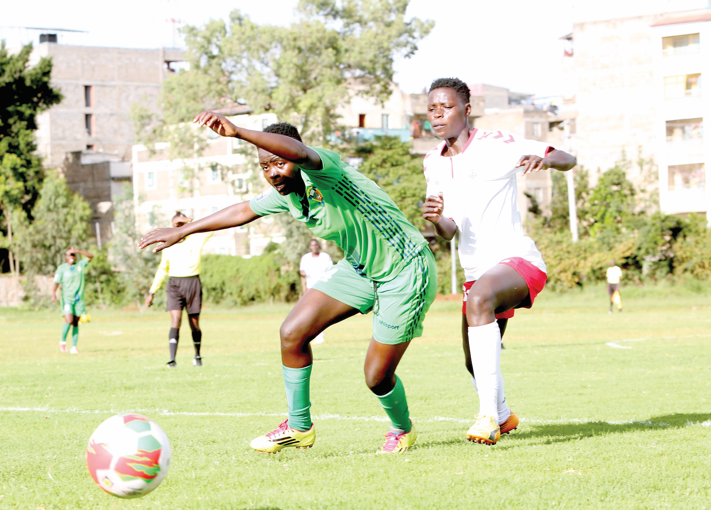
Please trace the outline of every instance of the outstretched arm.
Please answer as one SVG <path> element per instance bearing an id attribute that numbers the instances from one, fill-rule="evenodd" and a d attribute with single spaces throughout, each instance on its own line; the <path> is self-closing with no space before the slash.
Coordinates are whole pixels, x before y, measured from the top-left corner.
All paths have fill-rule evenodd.
<path id="1" fill-rule="evenodd" d="M 295 164 L 304 169 L 319 170 L 323 168 L 321 160 L 317 153 L 296 139 L 280 134 L 256 131 L 238 127 L 233 124 L 222 115 L 213 112 L 203 111 L 195 117 L 193 121 L 201 126 L 207 126 L 221 136 L 239 138 Z"/>
<path id="2" fill-rule="evenodd" d="M 156 229 L 143 236 L 137 246 L 142 249 L 152 244 L 161 243 L 152 250 L 155 254 L 177 243 L 184 238 L 193 233 L 210 232 L 240 226 L 251 222 L 260 217 L 251 210 L 248 200 L 226 208 L 199 220 L 191 222 L 177 228 L 166 228 Z"/>
<path id="3" fill-rule="evenodd" d="M 522 156 L 515 167 L 525 167 L 522 173 L 524 175 L 528 173 L 536 172 L 552 168 L 561 171 L 566 171 L 572 169 L 577 163 L 576 158 L 566 152 L 554 149 L 543 158 L 533 155 L 526 155 Z"/>
<path id="4" fill-rule="evenodd" d="M 88 252 L 72 248 L 71 251 L 76 254 L 77 253 L 78 253 L 88 258 L 89 262 L 90 261 L 93 259 L 94 255 Z"/>
<path id="5" fill-rule="evenodd" d="M 457 227 L 454 221 L 446 217 L 442 216 L 444 206 L 443 201 L 443 194 L 439 193 L 438 195 L 431 195 L 428 197 L 423 205 L 423 218 L 433 223 L 437 234 L 447 240 L 451 240 L 457 232 Z"/>

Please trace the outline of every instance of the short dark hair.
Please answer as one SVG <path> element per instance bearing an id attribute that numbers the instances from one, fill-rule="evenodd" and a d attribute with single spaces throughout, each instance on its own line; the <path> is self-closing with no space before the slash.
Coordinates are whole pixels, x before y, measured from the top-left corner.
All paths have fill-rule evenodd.
<path id="1" fill-rule="evenodd" d="M 175 219 L 182 216 L 187 217 L 186 215 L 179 210 L 176 210 L 175 214 L 172 218 L 172 220 L 176 220 Z"/>
<path id="2" fill-rule="evenodd" d="M 465 104 L 470 103 L 470 98 L 471 96 L 469 88 L 467 84 L 458 78 L 440 78 L 433 81 L 430 87 L 429 93 L 438 88 L 449 88 L 454 89 L 458 96 L 463 100 Z"/>
<path id="3" fill-rule="evenodd" d="M 294 126 L 288 123 L 284 122 L 280 122 L 269 125 L 263 129 L 263 132 L 275 133 L 287 136 L 302 142 L 298 129 Z"/>

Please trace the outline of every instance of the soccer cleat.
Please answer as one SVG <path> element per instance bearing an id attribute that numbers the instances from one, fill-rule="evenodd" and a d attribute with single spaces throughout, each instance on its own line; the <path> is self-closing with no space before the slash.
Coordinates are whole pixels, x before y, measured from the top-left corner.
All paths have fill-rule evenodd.
<path id="1" fill-rule="evenodd" d="M 309 430 L 304 432 L 289 428 L 287 419 L 275 430 L 270 432 L 251 441 L 250 447 L 255 450 L 264 453 L 276 453 L 286 447 L 295 447 L 299 449 L 306 448 L 311 448 L 315 442 L 316 435 L 313 423 Z"/>
<path id="2" fill-rule="evenodd" d="M 411 429 L 408 433 L 403 432 L 398 434 L 392 429 L 386 435 L 386 440 L 384 446 L 376 453 L 382 454 L 404 453 L 414 444 L 417 437 L 417 433 L 411 421 Z"/>
<path id="3" fill-rule="evenodd" d="M 500 431 L 500 435 L 508 434 L 509 433 L 516 429 L 519 423 L 519 420 L 516 414 L 512 410 L 509 417 L 509 418 L 499 425 Z"/>
<path id="4" fill-rule="evenodd" d="M 60 342 L 59 346 L 60 350 L 60 352 L 65 353 L 67 353 L 67 346 L 66 342 Z"/>
<path id="5" fill-rule="evenodd" d="M 168 368 L 176 368 L 177 366 L 177 364 L 175 360 L 171 360 L 166 364 Z"/>
<path id="6" fill-rule="evenodd" d="M 70 353 L 73 354 L 78 354 L 79 352 L 78 348 L 76 346 L 72 346 L 70 350 Z"/>
<path id="7" fill-rule="evenodd" d="M 496 421 L 493 417 L 481 415 L 477 415 L 475 424 L 467 431 L 467 439 L 474 442 L 491 445 L 495 444 L 500 439 L 500 428 Z"/>
<path id="8" fill-rule="evenodd" d="M 202 359 L 200 356 L 196 356 L 193 361 L 193 365 L 196 367 L 202 367 Z"/>

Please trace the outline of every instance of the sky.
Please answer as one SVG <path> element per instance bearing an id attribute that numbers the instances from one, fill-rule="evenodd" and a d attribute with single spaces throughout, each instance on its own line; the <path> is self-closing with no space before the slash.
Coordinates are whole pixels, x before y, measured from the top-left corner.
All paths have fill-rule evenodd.
<path id="1" fill-rule="evenodd" d="M 564 93 L 561 63 L 563 51 L 560 37 L 571 32 L 575 22 L 626 17 L 661 12 L 711 7 L 711 0 L 512 0 L 504 2 L 492 0 L 410 0 L 407 16 L 435 20 L 435 28 L 419 45 L 419 51 L 410 59 L 398 58 L 395 67 L 395 80 L 404 92 L 421 92 L 435 77 L 456 76 L 470 83 L 486 83 L 540 96 Z M 209 19 L 226 18 L 233 9 L 239 9 L 259 24 L 287 25 L 295 20 L 294 9 L 299 0 L 208 0 L 123 0 L 116 2 L 97 0 L 35 0 L 24 2 L 0 0 L 3 5 L 0 21 L 0 39 L 5 39 L 11 47 L 35 37 L 39 33 L 16 27 L 58 28 L 84 31 L 88 33 L 68 33 L 60 37 L 60 43 L 121 47 L 148 48 L 180 46 L 183 42 L 174 27 L 205 24 Z"/>

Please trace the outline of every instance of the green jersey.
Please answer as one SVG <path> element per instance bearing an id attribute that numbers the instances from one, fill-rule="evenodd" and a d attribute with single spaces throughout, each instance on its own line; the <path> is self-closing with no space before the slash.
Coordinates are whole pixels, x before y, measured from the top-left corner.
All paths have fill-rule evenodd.
<path id="1" fill-rule="evenodd" d="M 61 292 L 63 303 L 74 303 L 84 298 L 85 277 L 86 267 L 89 263 L 89 259 L 85 258 L 72 265 L 65 263 L 60 265 L 56 270 L 54 282 L 62 285 Z"/>
<path id="2" fill-rule="evenodd" d="M 401 271 L 428 243 L 423 236 L 406 218 L 386 193 L 372 181 L 342 161 L 338 154 L 322 148 L 311 148 L 320 156 L 323 168 L 319 170 L 301 169 L 301 177 L 305 186 L 305 197 L 293 193 L 284 197 L 271 188 L 250 201 L 252 211 L 261 216 L 283 212 L 288 212 L 299 221 L 303 222 L 316 236 L 335 242 L 344 252 L 347 259 L 358 273 L 378 282 L 388 281 L 396 277 Z"/>

